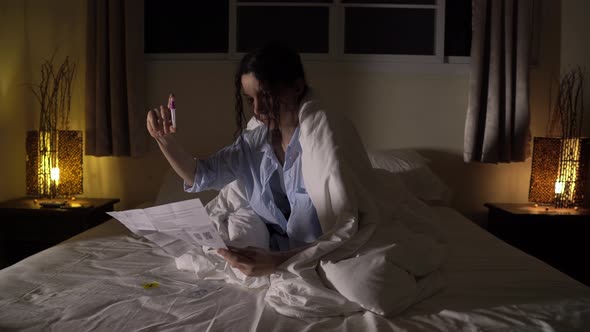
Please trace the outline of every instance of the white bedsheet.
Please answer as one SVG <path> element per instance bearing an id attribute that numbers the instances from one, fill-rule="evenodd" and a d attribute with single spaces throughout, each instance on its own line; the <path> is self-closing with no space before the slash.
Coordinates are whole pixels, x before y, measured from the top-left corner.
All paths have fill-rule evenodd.
<path id="1" fill-rule="evenodd" d="M 416 305 L 399 317 L 388 319 L 366 311 L 342 317 L 297 319 L 280 315 L 265 303 L 263 289 L 251 289 L 216 281 L 197 280 L 194 273 L 177 270 L 173 259 L 147 241 L 132 236 L 116 221 L 110 221 L 55 247 L 51 248 L 0 271 L 0 331 L 20 330 L 89 331 L 134 331 L 138 330 L 195 331 L 409 331 L 472 331 L 476 330 L 549 331 L 590 331 L 590 289 L 537 260 L 497 240 L 451 209 L 435 208 L 450 244 L 448 259 L 443 267 L 448 285 L 443 291 Z M 144 289 L 143 285 L 156 281 L 160 286 Z"/>

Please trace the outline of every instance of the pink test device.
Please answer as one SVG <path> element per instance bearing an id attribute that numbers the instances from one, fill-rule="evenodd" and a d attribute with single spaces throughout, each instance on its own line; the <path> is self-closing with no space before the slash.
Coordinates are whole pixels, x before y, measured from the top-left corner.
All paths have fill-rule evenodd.
<path id="1" fill-rule="evenodd" d="M 175 99 L 174 94 L 170 94 L 168 102 L 168 107 L 170 110 L 171 111 L 172 125 L 173 128 L 176 128 L 176 124 L 175 107 Z"/>

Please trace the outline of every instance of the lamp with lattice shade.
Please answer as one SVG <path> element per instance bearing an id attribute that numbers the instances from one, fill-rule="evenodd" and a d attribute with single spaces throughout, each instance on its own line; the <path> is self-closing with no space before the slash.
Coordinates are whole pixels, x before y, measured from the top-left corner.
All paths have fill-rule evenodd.
<path id="1" fill-rule="evenodd" d="M 590 139 L 586 138 L 535 137 L 533 145 L 533 156 L 531 170 L 529 197 L 530 202 L 547 205 L 553 205 L 557 208 L 574 208 L 583 205 L 590 154 Z"/>
<path id="2" fill-rule="evenodd" d="M 27 132 L 26 143 L 26 183 L 27 195 L 46 198 L 67 197 L 83 193 L 83 138 L 82 131 L 68 130 L 58 130 L 53 133 L 49 132 L 31 131 Z"/>

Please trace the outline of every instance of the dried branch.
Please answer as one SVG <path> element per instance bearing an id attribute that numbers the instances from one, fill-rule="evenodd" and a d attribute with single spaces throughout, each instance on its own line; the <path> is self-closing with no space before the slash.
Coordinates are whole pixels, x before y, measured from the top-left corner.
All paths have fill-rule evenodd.
<path id="1" fill-rule="evenodd" d="M 581 137 L 584 110 L 583 95 L 585 70 L 578 66 L 564 74 L 558 84 L 558 88 L 555 103 L 552 110 L 549 115 L 548 125 L 546 129 L 548 136 L 554 136 L 557 132 L 561 131 L 561 137 L 568 138 Z M 550 104 L 552 98 L 550 96 Z"/>
<path id="2" fill-rule="evenodd" d="M 39 85 L 31 85 L 31 89 L 40 105 L 40 131 L 55 131 L 59 129 L 69 130 L 69 117 L 71 113 L 71 92 L 72 84 L 75 74 L 76 65 L 71 63 L 68 56 L 57 69 L 54 65 L 55 52 L 49 60 L 45 60 L 41 66 L 41 80 Z"/>

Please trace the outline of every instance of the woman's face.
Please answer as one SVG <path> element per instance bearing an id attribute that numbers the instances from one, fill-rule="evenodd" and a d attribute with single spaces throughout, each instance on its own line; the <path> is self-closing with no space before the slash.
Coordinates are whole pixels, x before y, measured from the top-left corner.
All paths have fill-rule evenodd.
<path id="1" fill-rule="evenodd" d="M 273 103 L 272 97 L 262 90 L 260 83 L 253 73 L 248 73 L 241 76 L 243 98 L 258 120 L 264 123 L 272 129 L 274 129 L 275 122 L 269 120 L 274 120 L 274 116 L 270 109 Z M 297 110 L 298 104 L 297 100 L 300 93 L 298 87 L 292 88 L 283 88 L 279 93 L 279 108 L 281 119 L 284 119 L 288 112 L 292 112 Z"/>

